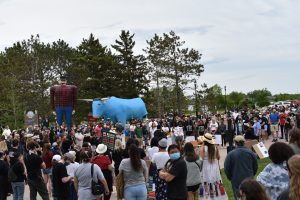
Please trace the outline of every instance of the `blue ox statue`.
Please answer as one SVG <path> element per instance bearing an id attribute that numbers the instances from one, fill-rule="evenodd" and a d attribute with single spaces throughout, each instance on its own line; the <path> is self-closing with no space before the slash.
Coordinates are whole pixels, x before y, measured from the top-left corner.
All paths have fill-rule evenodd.
<path id="1" fill-rule="evenodd" d="M 146 118 L 148 113 L 147 112 L 145 104 L 141 98 L 127 99 L 123 99 L 114 97 L 110 97 L 108 98 L 102 98 L 104 99 L 97 98 L 93 100 L 92 108 L 93 112 L 93 117 L 103 117 L 106 119 L 110 119 L 116 124 L 119 120 L 124 128 L 127 120 L 136 119 L 141 119 Z"/>

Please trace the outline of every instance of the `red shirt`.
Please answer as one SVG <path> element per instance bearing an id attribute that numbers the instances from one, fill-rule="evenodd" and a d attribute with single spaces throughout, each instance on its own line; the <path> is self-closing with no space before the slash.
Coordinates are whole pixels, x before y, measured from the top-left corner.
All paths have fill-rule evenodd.
<path id="1" fill-rule="evenodd" d="M 284 125 L 285 124 L 285 120 L 287 115 L 285 114 L 281 114 L 280 116 L 279 123 L 280 121 L 280 125 Z"/>
<path id="2" fill-rule="evenodd" d="M 49 151 L 49 152 L 42 157 L 43 160 L 46 166 L 46 168 L 51 168 L 52 166 L 52 159 L 53 155 L 52 152 Z"/>
<path id="3" fill-rule="evenodd" d="M 56 107 L 66 107 L 71 106 L 75 111 L 76 100 L 77 102 L 77 87 L 72 85 L 66 85 L 62 84 L 62 85 L 50 87 L 50 101 L 52 110 L 55 110 Z"/>
<path id="4" fill-rule="evenodd" d="M 111 161 L 108 156 L 100 155 L 97 156 L 92 159 L 92 163 L 97 164 L 100 168 L 101 170 L 108 169 L 108 166 L 112 164 Z"/>

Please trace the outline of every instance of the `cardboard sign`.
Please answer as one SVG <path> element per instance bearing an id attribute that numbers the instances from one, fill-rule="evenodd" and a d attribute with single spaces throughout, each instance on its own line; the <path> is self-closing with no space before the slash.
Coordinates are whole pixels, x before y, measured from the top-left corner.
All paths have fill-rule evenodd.
<path id="1" fill-rule="evenodd" d="M 252 149 L 252 146 L 259 143 L 258 142 L 257 140 L 246 140 L 245 145 L 247 148 Z"/>
<path id="2" fill-rule="evenodd" d="M 221 145 L 222 143 L 222 136 L 220 135 L 214 135 L 215 140 L 215 144 L 217 144 Z"/>
<path id="3" fill-rule="evenodd" d="M 253 145 L 253 148 L 259 157 L 261 159 L 269 157 L 268 151 L 265 146 L 261 141 L 260 143 Z"/>
<path id="4" fill-rule="evenodd" d="M 195 141 L 195 137 L 193 136 L 187 136 L 185 139 L 186 144 L 187 143 L 190 142 Z"/>
<path id="5" fill-rule="evenodd" d="M 115 146 L 116 134 L 111 132 L 103 132 L 102 135 L 102 143 L 106 145 L 109 150 L 113 151 Z"/>

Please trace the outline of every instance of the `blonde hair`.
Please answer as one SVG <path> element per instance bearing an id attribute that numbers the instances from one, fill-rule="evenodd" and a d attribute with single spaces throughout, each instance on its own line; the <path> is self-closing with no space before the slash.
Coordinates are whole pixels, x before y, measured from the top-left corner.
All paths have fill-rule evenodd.
<path id="1" fill-rule="evenodd" d="M 290 191 L 289 195 L 290 199 L 294 200 L 299 199 L 300 195 L 300 155 L 293 155 L 288 161 L 288 170 L 289 168 L 291 178 L 290 179 Z"/>
<path id="2" fill-rule="evenodd" d="M 115 142 L 115 150 L 119 150 L 122 149 L 122 143 L 120 139 L 116 139 Z"/>

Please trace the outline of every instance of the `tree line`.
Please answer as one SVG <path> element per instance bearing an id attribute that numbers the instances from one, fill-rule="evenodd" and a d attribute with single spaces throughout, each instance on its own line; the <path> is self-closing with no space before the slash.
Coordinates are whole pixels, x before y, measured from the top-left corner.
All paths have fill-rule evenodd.
<path id="1" fill-rule="evenodd" d="M 184 47 L 184 41 L 173 31 L 159 35 L 155 34 L 153 38 L 146 41 L 147 46 L 143 49 L 144 53 L 138 55 L 134 53 L 135 42 L 134 35 L 128 31 L 122 30 L 120 35 L 111 46 L 105 46 L 91 33 L 88 38 L 84 38 L 77 47 L 72 47 L 62 39 L 49 43 L 44 43 L 38 35 L 32 36 L 28 39 L 14 43 L 13 45 L 4 49 L 0 54 L 0 126 L 8 124 L 15 128 L 23 126 L 24 111 L 35 110 L 42 116 L 50 116 L 49 97 L 49 88 L 53 85 L 58 84 L 59 75 L 66 75 L 68 83 L 78 86 L 78 99 L 84 99 L 114 96 L 122 98 L 134 98 L 142 95 L 147 105 L 151 105 L 155 102 L 156 111 L 152 115 L 161 115 L 163 110 L 170 109 L 175 110 L 179 113 L 183 112 L 186 99 L 184 95 L 184 88 L 187 84 L 200 76 L 204 69 L 200 61 L 202 55 L 197 50 Z M 87 114 L 91 109 L 90 103 L 78 101 L 77 113 L 74 118 L 77 123 L 82 120 L 86 120 Z M 168 92 L 172 105 L 162 102 Z M 151 81 L 155 82 L 155 90 L 149 90 Z"/>

